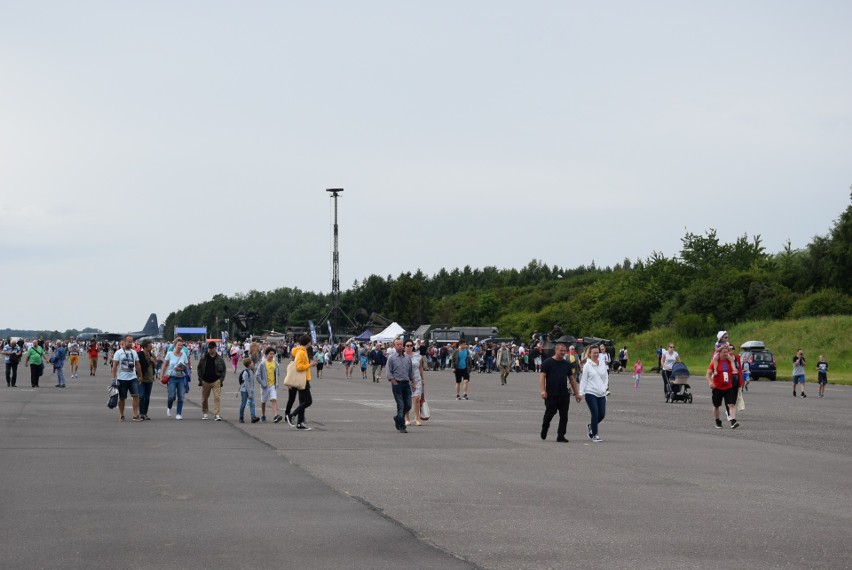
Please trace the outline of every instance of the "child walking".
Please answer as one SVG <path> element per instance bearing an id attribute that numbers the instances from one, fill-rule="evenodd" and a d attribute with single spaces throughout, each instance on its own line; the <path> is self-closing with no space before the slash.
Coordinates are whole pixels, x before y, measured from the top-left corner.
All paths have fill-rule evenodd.
<path id="1" fill-rule="evenodd" d="M 239 411 L 239 422 L 244 424 L 244 411 L 247 403 L 250 405 L 251 423 L 256 423 L 260 420 L 256 415 L 256 411 L 254 398 L 255 392 L 255 381 L 254 364 L 250 357 L 243 360 L 244 370 L 240 373 L 239 380 L 240 388 L 239 392 L 241 400 Z"/>
<path id="2" fill-rule="evenodd" d="M 817 363 L 818 379 L 818 398 L 824 398 L 824 393 L 827 382 L 827 376 L 828 364 L 823 355 L 821 354 Z"/>
<path id="3" fill-rule="evenodd" d="M 634 365 L 634 372 L 633 376 L 634 380 L 634 388 L 638 388 L 640 384 L 641 376 L 643 370 L 643 366 L 640 358 L 637 359 Z"/>
<path id="4" fill-rule="evenodd" d="M 366 353 L 362 353 L 359 358 L 360 366 L 362 373 L 362 379 L 367 379 L 368 357 Z"/>

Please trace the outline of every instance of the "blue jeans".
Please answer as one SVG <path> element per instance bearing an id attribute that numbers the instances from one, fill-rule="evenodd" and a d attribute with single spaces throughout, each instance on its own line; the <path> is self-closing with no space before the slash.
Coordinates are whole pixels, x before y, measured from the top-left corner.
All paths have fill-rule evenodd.
<path id="1" fill-rule="evenodd" d="M 598 435 L 598 424 L 604 420 L 606 412 L 606 397 L 598 397 L 588 393 L 585 393 L 584 397 L 591 413 L 591 418 L 590 427 L 592 435 Z"/>
<path id="2" fill-rule="evenodd" d="M 404 415 L 409 412 L 412 406 L 411 402 L 412 396 L 411 387 L 409 382 L 399 382 L 396 384 L 392 384 L 392 390 L 397 407 L 397 413 L 394 419 L 396 424 L 397 428 L 405 428 Z"/>
<path id="3" fill-rule="evenodd" d="M 492 371 L 493 367 L 493 356 L 489 355 L 486 355 L 485 358 L 486 371 L 489 373 Z"/>
<path id="4" fill-rule="evenodd" d="M 186 381 L 183 377 L 179 378 L 170 375 L 167 387 L 168 387 L 168 398 L 167 407 L 170 409 L 177 398 L 177 408 L 176 413 L 180 415 L 182 412 L 184 397 L 184 393 Z"/>
<path id="5" fill-rule="evenodd" d="M 241 402 L 239 410 L 239 415 L 240 419 L 244 419 L 244 412 L 247 402 L 249 405 L 251 418 L 256 418 L 256 410 L 255 405 L 254 398 L 249 399 L 249 393 L 244 391 L 240 394 L 241 396 Z"/>
<path id="6" fill-rule="evenodd" d="M 140 396 L 139 401 L 139 411 L 141 415 L 147 415 L 150 403 L 150 398 L 153 386 L 153 382 L 139 382 L 139 392 Z"/>
<path id="7" fill-rule="evenodd" d="M 56 375 L 57 377 L 58 385 L 63 386 L 67 385 L 66 384 L 64 372 L 64 367 L 57 367 L 59 368 L 55 368 Z"/>

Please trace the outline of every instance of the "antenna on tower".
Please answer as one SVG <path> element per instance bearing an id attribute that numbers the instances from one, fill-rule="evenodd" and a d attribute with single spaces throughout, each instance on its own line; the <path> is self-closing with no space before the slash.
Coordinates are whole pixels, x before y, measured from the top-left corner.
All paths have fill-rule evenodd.
<path id="1" fill-rule="evenodd" d="M 340 294 L 339 269 L 339 247 L 338 214 L 337 202 L 339 195 L 345 190 L 342 188 L 333 188 L 326 190 L 331 196 L 334 201 L 333 252 L 332 262 L 333 266 L 331 301 L 330 309 L 320 322 L 329 321 L 336 332 L 339 328 L 340 318 L 342 316 L 354 331 L 356 325 L 342 309 L 339 304 Z"/>

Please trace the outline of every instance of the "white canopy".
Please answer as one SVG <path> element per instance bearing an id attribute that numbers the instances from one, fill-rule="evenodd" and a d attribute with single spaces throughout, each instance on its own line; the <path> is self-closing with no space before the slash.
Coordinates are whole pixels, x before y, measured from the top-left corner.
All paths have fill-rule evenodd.
<path id="1" fill-rule="evenodd" d="M 405 331 L 398 323 L 394 322 L 381 332 L 370 337 L 371 342 L 375 341 L 386 342 L 392 341 L 405 332 Z"/>

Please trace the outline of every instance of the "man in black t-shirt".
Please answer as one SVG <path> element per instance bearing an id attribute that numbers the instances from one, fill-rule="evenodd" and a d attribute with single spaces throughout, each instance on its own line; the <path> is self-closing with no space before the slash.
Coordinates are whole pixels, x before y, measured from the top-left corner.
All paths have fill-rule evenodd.
<path id="1" fill-rule="evenodd" d="M 555 355 L 551 358 L 546 359 L 541 366 L 540 384 L 541 396 L 544 400 L 546 409 L 544 414 L 541 432 L 541 439 L 546 439 L 551 421 L 558 411 L 559 415 L 559 422 L 557 430 L 557 442 L 568 442 L 565 436 L 567 429 L 568 412 L 571 395 L 568 389 L 569 383 L 578 403 L 582 401 L 572 366 L 565 357 L 567 349 L 564 343 L 558 343 L 555 348 Z"/>

